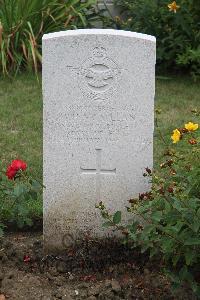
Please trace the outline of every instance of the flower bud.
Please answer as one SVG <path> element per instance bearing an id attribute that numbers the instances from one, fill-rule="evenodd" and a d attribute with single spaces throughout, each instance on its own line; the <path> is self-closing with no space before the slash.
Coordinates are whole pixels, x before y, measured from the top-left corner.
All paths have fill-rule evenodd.
<path id="1" fill-rule="evenodd" d="M 173 187 L 168 187 L 168 189 L 167 189 L 169 193 L 173 193 L 174 191 Z"/>
<path id="2" fill-rule="evenodd" d="M 176 171 L 173 169 L 170 170 L 170 175 L 176 175 Z"/>
<path id="3" fill-rule="evenodd" d="M 148 174 L 150 175 L 152 173 L 150 168 L 146 167 L 145 169 Z"/>
<path id="4" fill-rule="evenodd" d="M 164 195 L 164 188 L 162 186 L 159 190 L 159 193 L 162 195 Z"/>
<path id="5" fill-rule="evenodd" d="M 192 145 L 193 145 L 197 144 L 197 140 L 195 138 L 191 138 L 188 142 Z"/>
<path id="6" fill-rule="evenodd" d="M 166 167 L 165 163 L 161 163 L 160 166 L 161 168 L 165 168 Z"/>
<path id="7" fill-rule="evenodd" d="M 171 159 L 166 162 L 169 167 L 175 162 Z"/>
<path id="8" fill-rule="evenodd" d="M 179 130 L 181 134 L 189 132 L 188 131 L 188 129 L 184 128 L 180 128 L 177 130 Z"/>
<path id="9" fill-rule="evenodd" d="M 136 199 L 131 199 L 127 201 L 132 204 L 136 204 L 138 200 Z"/>

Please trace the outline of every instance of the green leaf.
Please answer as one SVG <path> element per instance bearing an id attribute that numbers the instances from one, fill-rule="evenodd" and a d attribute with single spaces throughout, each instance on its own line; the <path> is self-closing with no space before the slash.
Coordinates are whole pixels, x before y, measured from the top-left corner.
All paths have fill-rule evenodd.
<path id="1" fill-rule="evenodd" d="M 34 180 L 32 182 L 32 190 L 34 190 L 34 192 L 39 192 L 41 189 L 41 185 L 38 181 Z"/>
<path id="2" fill-rule="evenodd" d="M 174 242 L 175 241 L 170 238 L 163 238 L 162 240 L 162 244 L 161 246 L 164 252 L 166 253 L 171 252 L 171 249 L 173 249 Z"/>
<path id="3" fill-rule="evenodd" d="M 134 241 L 136 241 L 137 237 L 135 233 L 133 232 L 129 232 L 129 238 L 133 240 Z"/>
<path id="4" fill-rule="evenodd" d="M 132 233 L 136 232 L 137 230 L 138 222 L 134 222 L 130 225 L 127 225 L 126 228 Z"/>
<path id="5" fill-rule="evenodd" d="M 169 213 L 171 210 L 171 206 L 169 202 L 166 201 L 164 202 L 166 213 Z"/>
<path id="6" fill-rule="evenodd" d="M 121 222 L 121 211 L 118 211 L 114 214 L 113 219 L 113 223 L 117 225 L 118 224 Z"/>
<path id="7" fill-rule="evenodd" d="M 18 204 L 20 205 L 17 205 L 18 214 L 23 217 L 27 216 L 29 212 L 28 208 L 22 203 Z"/>
<path id="8" fill-rule="evenodd" d="M 176 253 L 178 254 L 172 256 L 172 260 L 173 266 L 177 266 L 176 265 L 178 262 L 180 258 L 180 253 Z"/>
<path id="9" fill-rule="evenodd" d="M 155 231 L 156 229 L 156 227 L 154 225 L 150 224 L 149 225 L 145 225 L 144 229 L 143 230 L 143 234 L 147 236 L 153 232 L 151 231 Z"/>
<path id="10" fill-rule="evenodd" d="M 151 215 L 152 220 L 159 222 L 161 220 L 162 216 L 162 212 L 158 211 L 157 212 L 153 212 Z"/>
<path id="11" fill-rule="evenodd" d="M 184 245 L 192 246 L 193 245 L 200 245 L 200 239 L 198 238 L 188 238 L 187 241 L 185 241 Z"/>
<path id="12" fill-rule="evenodd" d="M 197 214 L 199 218 L 200 216 L 200 207 L 197 211 Z"/>
<path id="13" fill-rule="evenodd" d="M 174 223 L 174 219 L 176 218 L 176 214 L 175 216 L 173 215 L 172 214 L 170 219 L 170 217 L 164 220 L 167 222 L 168 226 L 166 227 L 165 228 L 167 233 L 171 234 L 172 233 L 174 234 L 172 235 L 177 235 L 182 229 L 185 225 L 185 223 L 181 221 L 179 221 L 174 225 L 170 225 Z"/>
<path id="14" fill-rule="evenodd" d="M 23 194 L 26 193 L 27 189 L 26 188 L 23 184 L 17 184 L 14 188 L 13 192 L 14 196 L 18 198 L 19 197 Z"/>
<path id="15" fill-rule="evenodd" d="M 173 203 L 173 207 L 179 211 L 183 210 L 182 209 L 182 207 L 179 199 L 178 201 L 177 199 L 173 197 L 174 202 Z"/>
<path id="16" fill-rule="evenodd" d="M 38 195 L 37 192 L 33 191 L 30 191 L 29 193 L 30 197 L 34 200 L 37 200 L 38 199 Z"/>
<path id="17" fill-rule="evenodd" d="M 188 266 L 191 265 L 192 261 L 193 263 L 193 258 L 195 257 L 194 253 L 191 251 L 189 251 L 184 254 L 185 256 L 186 265 Z"/>
<path id="18" fill-rule="evenodd" d="M 195 233 L 197 233 L 200 227 L 200 222 L 199 218 L 195 217 L 193 220 L 191 225 L 193 230 L 194 230 Z"/>

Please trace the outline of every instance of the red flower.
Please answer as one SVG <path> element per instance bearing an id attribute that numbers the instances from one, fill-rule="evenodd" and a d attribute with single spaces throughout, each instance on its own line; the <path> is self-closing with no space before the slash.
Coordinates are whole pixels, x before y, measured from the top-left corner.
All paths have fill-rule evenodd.
<path id="1" fill-rule="evenodd" d="M 20 169 L 24 171 L 27 167 L 27 165 L 24 161 L 20 160 L 13 160 L 11 164 L 12 168 L 16 170 L 16 171 L 20 170 Z"/>
<path id="2" fill-rule="evenodd" d="M 24 262 L 26 263 L 30 262 L 31 258 L 29 257 L 31 256 L 25 255 L 23 259 Z"/>
<path id="3" fill-rule="evenodd" d="M 20 160 L 13 160 L 11 164 L 12 165 L 9 165 L 6 172 L 6 176 L 11 180 L 14 179 L 18 171 L 20 170 L 24 171 L 25 169 L 26 171 L 27 165 L 24 161 Z"/>
<path id="4" fill-rule="evenodd" d="M 8 178 L 8 179 L 12 180 L 15 176 L 16 175 L 16 171 L 10 166 L 12 165 L 8 166 L 6 173 L 6 175 Z"/>

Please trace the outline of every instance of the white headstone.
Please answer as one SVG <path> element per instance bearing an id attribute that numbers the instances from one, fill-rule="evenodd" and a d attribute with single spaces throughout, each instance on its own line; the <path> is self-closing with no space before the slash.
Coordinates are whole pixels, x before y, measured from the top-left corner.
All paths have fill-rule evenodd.
<path id="1" fill-rule="evenodd" d="M 128 200 L 149 189 L 149 184 L 143 176 L 145 166 L 151 168 L 153 163 L 153 117 L 156 43 L 154 37 L 137 33 L 113 30 L 87 29 L 48 34 L 43 36 L 43 84 L 44 106 L 44 183 L 46 187 L 44 193 L 44 241 L 46 250 L 51 252 L 61 250 L 72 243 L 77 239 L 84 239 L 85 234 L 100 237 L 106 234 L 101 225 L 102 221 L 99 211 L 94 207 L 101 199 L 111 211 L 124 210 Z"/>

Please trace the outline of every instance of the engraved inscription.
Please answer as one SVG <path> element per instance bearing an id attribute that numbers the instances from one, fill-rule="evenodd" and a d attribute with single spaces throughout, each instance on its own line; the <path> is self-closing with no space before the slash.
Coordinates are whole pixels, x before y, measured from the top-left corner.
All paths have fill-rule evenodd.
<path id="1" fill-rule="evenodd" d="M 73 104 L 66 107 L 65 111 L 60 111 L 57 115 L 53 114 L 51 118 L 49 115 L 48 122 L 52 132 L 56 130 L 57 134 L 54 135 L 54 142 L 60 142 L 64 137 L 69 143 L 78 142 L 108 142 L 119 141 L 127 137 L 131 139 L 135 138 L 140 130 L 141 126 L 145 131 L 151 124 L 151 120 L 149 120 L 148 115 L 137 105 L 124 105 L 118 108 L 118 107 L 109 106 L 101 104 L 85 105 Z M 144 116 L 141 119 L 140 116 Z"/>
<path id="2" fill-rule="evenodd" d="M 96 174 L 96 198 L 97 202 L 100 202 L 101 200 L 100 189 L 101 191 L 101 175 L 105 174 L 106 175 L 115 175 L 116 173 L 116 168 L 114 169 L 103 169 L 101 168 L 102 156 L 102 149 L 96 149 L 96 168 L 94 169 L 88 169 L 80 168 L 81 174 Z"/>

